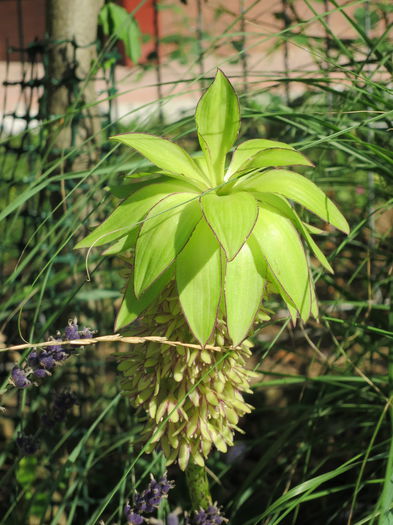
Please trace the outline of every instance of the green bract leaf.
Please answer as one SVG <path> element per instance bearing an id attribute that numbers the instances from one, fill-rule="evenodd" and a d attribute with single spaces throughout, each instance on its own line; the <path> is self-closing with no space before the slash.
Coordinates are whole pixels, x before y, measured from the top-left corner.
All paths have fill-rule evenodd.
<path id="1" fill-rule="evenodd" d="M 291 166 L 295 165 L 304 166 L 313 166 L 313 164 L 302 154 L 294 150 L 281 148 L 270 148 L 258 153 L 249 160 L 244 163 L 234 175 L 235 176 L 240 176 L 245 172 L 270 167 Z"/>
<path id="2" fill-rule="evenodd" d="M 238 345 L 246 336 L 253 322 L 261 302 L 264 282 L 263 273 L 263 258 L 256 253 L 253 253 L 252 247 L 256 242 L 251 235 L 249 240 L 244 244 L 234 260 L 227 262 L 225 282 L 225 296 L 228 330 L 234 346 Z"/>
<path id="3" fill-rule="evenodd" d="M 109 187 L 110 193 L 115 197 L 119 199 L 125 199 L 127 198 L 141 188 L 146 186 L 146 182 L 141 182 L 136 182 L 128 183 L 117 185 L 113 185 Z M 153 183 L 173 181 L 169 177 L 159 176 L 154 174 L 156 178 L 152 178 L 148 183 Z"/>
<path id="4" fill-rule="evenodd" d="M 135 268 L 135 294 L 139 297 L 142 292 L 153 283 L 158 276 L 172 263 L 176 256 L 184 247 L 196 225 L 202 216 L 198 201 L 192 200 L 196 196 L 191 193 L 178 193 L 168 196 L 159 202 L 150 210 L 140 230 L 136 245 Z"/>
<path id="5" fill-rule="evenodd" d="M 205 344 L 210 337 L 214 328 L 221 294 L 221 267 L 220 246 L 206 222 L 202 219 L 197 226 L 189 241 L 176 260 L 176 279 L 180 302 L 190 328 L 200 343 Z"/>
<path id="6" fill-rule="evenodd" d="M 217 183 L 222 182 L 226 155 L 232 146 L 238 134 L 240 123 L 240 112 L 238 98 L 232 86 L 226 76 L 218 69 L 215 79 L 201 99 L 197 107 L 195 117 L 200 145 L 207 159 L 211 173 L 212 183 Z"/>
<path id="7" fill-rule="evenodd" d="M 334 273 L 332 268 L 322 251 L 319 248 L 312 238 L 309 232 L 301 220 L 296 212 L 283 196 L 266 193 L 260 193 L 261 200 L 275 207 L 281 214 L 290 219 L 301 234 L 302 234 L 315 256 L 319 261 L 329 272 Z"/>
<path id="8" fill-rule="evenodd" d="M 206 188 L 206 180 L 203 174 L 188 153 L 178 145 L 168 140 L 152 135 L 141 133 L 129 133 L 111 137 L 112 140 L 122 143 L 135 149 L 158 167 L 172 176 L 177 178 L 186 179 L 202 188 Z"/>
<path id="9" fill-rule="evenodd" d="M 232 159 L 225 176 L 225 180 L 229 180 L 233 174 L 244 169 L 256 154 L 266 149 L 277 148 L 293 150 L 293 147 L 281 142 L 264 139 L 251 139 L 240 144 L 233 153 Z"/>
<path id="10" fill-rule="evenodd" d="M 331 200 L 312 182 L 297 173 L 286 170 L 271 170 L 243 179 L 236 184 L 235 189 L 239 191 L 248 191 L 272 193 L 277 193 L 297 202 L 345 233 L 349 233 L 349 227 L 347 221 Z"/>
<path id="11" fill-rule="evenodd" d="M 124 252 L 134 247 L 136 242 L 138 232 L 136 227 L 127 235 L 123 237 L 117 241 L 103 252 L 103 255 L 116 255 Z"/>
<path id="12" fill-rule="evenodd" d="M 232 260 L 236 255 L 246 241 L 252 230 L 256 221 L 258 213 L 258 209 L 256 201 L 253 195 L 243 192 L 238 192 L 227 195 L 218 196 L 216 193 L 208 193 L 202 196 L 200 200 L 203 212 L 206 219 L 224 250 L 228 260 Z"/>
<path id="13" fill-rule="evenodd" d="M 318 303 L 316 295 L 314 283 L 312 279 L 311 273 L 310 272 L 310 276 L 311 304 L 311 314 L 315 317 L 313 318 L 318 319 L 319 311 Z"/>
<path id="14" fill-rule="evenodd" d="M 94 246 L 99 246 L 118 239 L 127 235 L 133 229 L 138 226 L 150 209 L 155 204 L 169 193 L 189 191 L 193 191 L 193 187 L 185 182 L 177 181 L 171 181 L 164 183 L 158 183 L 149 185 L 137 191 L 120 204 L 112 214 L 100 225 L 92 232 L 78 243 L 75 248 L 82 248 Z"/>
<path id="15" fill-rule="evenodd" d="M 310 315 L 311 302 L 310 279 L 307 260 L 301 242 L 295 229 L 290 220 L 275 212 L 273 207 L 262 204 L 253 233 L 267 262 L 269 269 L 293 303 L 303 320 L 307 320 Z"/>
<path id="16" fill-rule="evenodd" d="M 324 230 L 316 227 L 303 221 L 302 222 L 305 227 L 309 232 L 310 233 L 314 235 L 326 235 L 327 233 L 328 232 Z"/>
<path id="17" fill-rule="evenodd" d="M 114 330 L 116 331 L 132 323 L 158 296 L 173 277 L 173 267 L 167 269 L 149 288 L 140 298 L 137 298 L 134 293 L 134 276 L 131 274 L 129 278 L 125 294 L 115 322 Z"/>

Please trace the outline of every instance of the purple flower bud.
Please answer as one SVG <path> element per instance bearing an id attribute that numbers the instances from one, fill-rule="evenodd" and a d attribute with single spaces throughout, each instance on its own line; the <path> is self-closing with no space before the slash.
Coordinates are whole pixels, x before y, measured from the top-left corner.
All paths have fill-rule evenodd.
<path id="1" fill-rule="evenodd" d="M 144 490 L 141 494 L 137 494 L 135 498 L 135 508 L 138 513 L 152 513 L 158 507 L 160 503 L 162 498 L 166 496 L 171 488 L 173 488 L 174 484 L 172 481 L 168 481 L 165 474 L 158 482 L 153 477 L 151 480 L 146 490 Z"/>
<path id="2" fill-rule="evenodd" d="M 167 518 L 167 525 L 179 525 L 179 521 L 178 517 L 176 513 L 170 513 Z"/>
<path id="3" fill-rule="evenodd" d="M 61 349 L 61 347 L 57 347 L 56 345 L 56 350 L 53 350 L 52 348 L 52 356 L 55 361 L 58 362 L 66 360 L 69 356 L 69 354 Z"/>
<path id="4" fill-rule="evenodd" d="M 38 356 L 38 352 L 35 350 L 33 350 L 29 355 L 27 359 L 28 365 L 32 367 L 35 367 L 39 365 Z"/>
<path id="5" fill-rule="evenodd" d="M 69 321 L 68 325 L 65 329 L 65 336 L 66 340 L 70 340 L 79 339 L 80 337 L 77 323 L 74 321 Z"/>
<path id="6" fill-rule="evenodd" d="M 143 524 L 144 520 L 142 516 L 139 514 L 134 512 L 129 504 L 129 502 L 128 501 L 124 509 L 124 513 L 127 520 L 127 524 L 130 525 L 139 525 Z"/>
<path id="7" fill-rule="evenodd" d="M 191 520 L 190 525 L 220 525 L 228 521 L 227 519 L 222 516 L 220 512 L 220 508 L 214 505 L 210 505 L 206 510 L 201 509 L 200 511 L 194 513 L 193 519 Z"/>
<path id="8" fill-rule="evenodd" d="M 62 411 L 66 411 L 72 408 L 77 402 L 77 398 L 74 393 L 66 391 L 65 391 L 56 395 L 55 399 L 54 400 L 53 405 L 56 410 Z"/>
<path id="9" fill-rule="evenodd" d="M 129 514 L 128 521 L 128 525 L 139 525 L 143 524 L 144 520 L 142 516 L 136 513 L 133 512 Z"/>
<path id="10" fill-rule="evenodd" d="M 30 386 L 31 385 L 31 381 L 27 378 L 25 373 L 20 367 L 16 366 L 12 368 L 11 374 L 11 378 L 12 382 L 16 388 L 25 388 Z"/>
<path id="11" fill-rule="evenodd" d="M 39 362 L 42 367 L 47 369 L 50 370 L 54 368 L 56 364 L 56 362 L 50 352 L 46 351 L 43 351 L 39 357 Z"/>
<path id="12" fill-rule="evenodd" d="M 37 452 L 39 445 L 38 441 L 33 437 L 35 436 L 27 435 L 19 435 L 16 439 L 16 443 L 19 449 L 20 449 L 20 453 L 25 456 L 29 456 L 34 454 Z"/>
<path id="13" fill-rule="evenodd" d="M 127 519 L 128 515 L 131 511 L 131 507 L 129 503 L 129 502 L 128 500 L 124 508 L 124 514 Z"/>
<path id="14" fill-rule="evenodd" d="M 37 378 L 42 379 L 50 375 L 51 375 L 49 371 L 43 368 L 39 368 L 39 369 L 34 370 L 34 374 Z"/>
<path id="15" fill-rule="evenodd" d="M 44 425 L 49 427 L 64 420 L 67 416 L 67 412 L 77 403 L 77 398 L 74 393 L 65 391 L 56 395 L 52 404 L 50 412 L 46 413 L 41 419 Z"/>
<path id="16" fill-rule="evenodd" d="M 63 347 L 59 344 L 60 345 L 56 345 L 49 347 L 49 351 L 55 361 L 62 361 L 66 359 L 69 357 L 68 353 L 64 351 Z M 61 339 L 57 341 L 61 342 Z"/>
<path id="17" fill-rule="evenodd" d="M 60 343 L 62 342 L 59 338 L 58 340 L 55 340 L 59 342 L 59 344 L 57 345 L 50 346 L 50 350 L 54 353 L 59 352 L 63 350 L 63 348 Z"/>
<path id="18" fill-rule="evenodd" d="M 83 330 L 79 332 L 80 336 L 80 338 L 84 339 L 85 338 L 91 338 L 93 337 L 93 333 L 88 328 L 84 328 Z"/>

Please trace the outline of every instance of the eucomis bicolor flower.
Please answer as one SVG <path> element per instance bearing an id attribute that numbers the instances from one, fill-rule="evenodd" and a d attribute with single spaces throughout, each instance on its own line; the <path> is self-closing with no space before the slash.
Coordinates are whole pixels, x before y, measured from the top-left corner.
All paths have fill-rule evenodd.
<path id="1" fill-rule="evenodd" d="M 296 210 L 298 204 L 345 233 L 349 231 L 347 222 L 336 206 L 312 181 L 291 170 L 295 166 L 313 166 L 307 158 L 288 144 L 264 139 L 246 140 L 230 152 L 238 136 L 240 117 L 238 98 L 227 77 L 219 70 L 213 82 L 198 104 L 195 117 L 201 152 L 192 157 L 178 145 L 166 139 L 143 133 L 127 133 L 111 138 L 136 150 L 157 167 L 155 178 L 134 190 L 134 184 L 123 188 L 124 200 L 106 220 L 78 244 L 77 249 L 113 243 L 106 253 L 117 254 L 133 249 L 134 257 L 133 269 L 116 322 L 116 329 L 120 329 L 135 320 L 155 300 L 170 281 L 175 280 L 181 306 L 191 331 L 203 346 L 212 338 L 219 312 L 223 313 L 231 343 L 236 346 L 244 340 L 265 297 L 272 292 L 280 294 L 285 302 L 293 319 L 299 316 L 304 321 L 319 312 L 304 243 L 327 271 L 332 272 L 332 268 L 312 237 L 318 230 L 303 221 Z"/>

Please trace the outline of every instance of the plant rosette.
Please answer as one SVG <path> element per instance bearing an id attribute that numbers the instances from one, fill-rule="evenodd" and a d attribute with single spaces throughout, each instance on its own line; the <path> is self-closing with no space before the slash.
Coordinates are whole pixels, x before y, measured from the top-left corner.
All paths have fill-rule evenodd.
<path id="1" fill-rule="evenodd" d="M 143 407 L 147 416 L 148 452 L 160 444 L 169 463 L 178 460 L 180 468 L 185 469 L 190 461 L 202 466 L 213 446 L 224 453 L 231 444 L 240 417 L 252 409 L 243 399 L 244 392 L 250 392 L 249 383 L 254 374 L 246 368 L 251 346 L 247 339 L 255 321 L 269 319 L 262 305 L 270 293 L 277 293 L 282 297 L 294 323 L 298 317 L 304 322 L 318 314 L 316 295 L 304 244 L 327 271 L 334 272 L 311 235 L 321 231 L 303 221 L 292 203 L 298 204 L 345 233 L 349 232 L 348 223 L 332 201 L 310 180 L 287 168 L 295 166 L 314 166 L 304 155 L 285 143 L 263 139 L 247 140 L 235 148 L 229 163 L 227 157 L 238 135 L 240 122 L 240 110 L 237 96 L 227 77 L 218 69 L 215 79 L 198 103 L 195 118 L 201 152 L 192 157 L 178 145 L 166 139 L 143 133 L 127 133 L 111 138 L 134 149 L 157 167 L 153 180 L 136 185 L 124 185 L 121 190 L 123 201 L 107 219 L 76 246 L 82 248 L 112 244 L 104 253 L 126 255 L 131 267 L 122 303 L 116 319 L 115 331 L 127 326 L 140 317 L 139 329 L 150 335 L 158 335 L 188 343 L 200 342 L 201 348 L 175 347 L 153 342 L 135 346 L 131 352 L 121 356 L 119 368 L 123 374 L 123 388 L 135 407 Z M 204 348 L 208 344 L 219 346 L 221 351 Z"/>

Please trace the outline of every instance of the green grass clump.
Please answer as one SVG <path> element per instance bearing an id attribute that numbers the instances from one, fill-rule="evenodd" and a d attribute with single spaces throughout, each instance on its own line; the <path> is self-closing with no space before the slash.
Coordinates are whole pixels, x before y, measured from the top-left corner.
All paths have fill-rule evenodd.
<path id="1" fill-rule="evenodd" d="M 391 498 L 387 488 L 393 459 L 391 426 L 393 322 L 391 310 L 393 257 L 391 247 L 393 207 L 391 133 L 393 117 L 390 5 L 362 0 L 351 8 L 330 0 L 327 11 L 316 1 L 307 1 L 308 15 L 290 9 L 288 23 L 264 36 L 279 52 L 299 45 L 309 53 L 311 66 L 302 71 L 288 69 L 284 75 L 247 65 L 247 90 L 240 98 L 243 123 L 242 140 L 263 136 L 290 143 L 313 161 L 317 169 L 301 171 L 320 186 L 339 206 L 352 225 L 349 237 L 331 231 L 318 242 L 336 272 L 333 276 L 314 270 L 321 320 L 293 330 L 284 310 L 254 334 L 255 351 L 251 365 L 263 373 L 262 380 L 253 385 L 255 411 L 241 422 L 246 435 L 238 435 L 237 448 L 225 456 L 215 452 L 207 465 L 216 475 L 211 481 L 213 496 L 223 507 L 231 525 L 284 524 L 386 524 Z M 93 525 L 103 519 L 106 524 L 123 523 L 123 507 L 134 491 L 145 488 L 150 471 L 157 477 L 165 471 L 162 455 L 145 456 L 139 439 L 146 421 L 121 397 L 113 354 L 130 348 L 103 344 L 82 349 L 38 386 L 23 391 L 7 387 L 8 375 L 23 353 L 2 351 L 3 414 L 1 428 L 0 474 L 2 523 L 59 523 Z M 5 138 L 0 145 L 1 178 L 0 187 L 1 282 L 0 333 L 6 345 L 19 344 L 22 338 L 38 342 L 64 328 L 68 319 L 77 316 L 81 324 L 99 331 L 99 335 L 112 333 L 124 268 L 123 262 L 92 249 L 86 262 L 72 247 L 108 214 L 118 200 L 107 190 L 125 183 L 139 183 L 131 174 L 151 167 L 131 151 L 104 144 L 100 160 L 94 168 L 60 171 L 63 158 L 51 158 L 43 145 L 21 155 L 8 152 L 7 144 L 21 144 L 14 138 Z M 254 44 L 255 32 L 239 30 L 239 17 L 235 14 L 224 32 L 204 36 L 204 55 L 188 65 L 190 82 L 184 83 L 183 93 L 198 89 L 200 62 L 233 40 L 242 41 L 217 67 L 237 60 L 239 64 Z M 110 123 L 118 132 L 139 130 L 172 138 L 192 152 L 196 145 L 196 132 L 188 116 L 170 123 L 139 119 L 125 125 L 123 121 Z M 40 419 L 52 408 L 54 396 L 65 389 L 74 392 L 78 400 L 65 419 L 46 429 Z M 158 515 L 162 519 L 177 506 L 190 508 L 182 477 L 173 466 L 167 476 L 178 483 Z M 22 458 L 15 442 L 18 434 L 34 436 L 39 444 L 36 453 Z M 329 19 L 336 13 L 348 26 L 348 37 L 335 30 Z M 173 97 L 167 85 L 163 102 L 169 108 Z M 31 130 L 19 138 L 37 145 Z M 77 156 L 83 151 L 83 144 L 70 153 Z M 205 69 L 205 78 L 210 79 L 215 72 Z M 86 265 L 91 279 L 86 282 Z M 276 312 L 279 303 L 269 305 Z"/>

